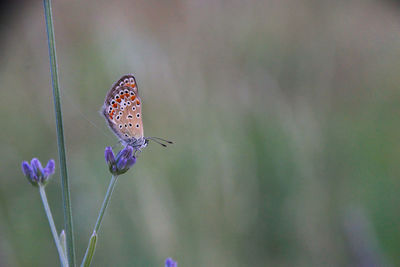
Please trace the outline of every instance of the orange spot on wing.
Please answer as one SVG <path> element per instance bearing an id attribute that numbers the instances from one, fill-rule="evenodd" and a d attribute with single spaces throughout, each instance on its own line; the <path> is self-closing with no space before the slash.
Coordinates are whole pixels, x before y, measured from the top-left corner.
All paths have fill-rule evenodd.
<path id="1" fill-rule="evenodd" d="M 112 116 L 114 114 L 115 110 L 112 110 L 111 114 L 110 115 Z"/>
<path id="2" fill-rule="evenodd" d="M 125 96 L 127 99 L 129 97 L 129 93 L 126 93 Z"/>
<path id="3" fill-rule="evenodd" d="M 119 98 L 115 100 L 119 103 L 121 102 L 121 99 Z"/>
<path id="4" fill-rule="evenodd" d="M 132 101 L 135 100 L 136 96 L 134 95 L 132 95 L 131 98 Z"/>
<path id="5" fill-rule="evenodd" d="M 115 108 L 117 108 L 118 104 L 116 103 L 114 103 L 113 106 Z"/>
<path id="6" fill-rule="evenodd" d="M 111 114 L 109 117 L 112 121 L 113 117 Z"/>
<path id="7" fill-rule="evenodd" d="M 124 85 L 132 88 L 136 87 L 135 86 L 135 83 L 127 83 Z"/>
<path id="8" fill-rule="evenodd" d="M 137 105 L 140 105 L 140 101 L 138 100 L 136 101 Z"/>

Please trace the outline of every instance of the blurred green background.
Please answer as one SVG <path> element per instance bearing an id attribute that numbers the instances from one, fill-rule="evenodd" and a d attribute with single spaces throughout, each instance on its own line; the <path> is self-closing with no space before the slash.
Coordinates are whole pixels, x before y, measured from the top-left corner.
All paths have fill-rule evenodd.
<path id="1" fill-rule="evenodd" d="M 74 219 L 77 261 L 81 261 L 110 178 L 103 156 L 104 148 L 118 143 L 99 113 L 106 94 L 113 82 L 126 73 L 133 73 L 137 79 L 142 99 L 145 136 L 160 136 L 177 142 L 166 149 L 154 144 L 145 149 L 134 168 L 120 178 L 102 226 L 93 266 L 162 266 L 165 258 L 171 256 L 182 266 L 400 266 L 400 178 L 400 123 L 400 36 L 399 1 L 313 1 L 309 0 L 269 1 L 68 1 L 54 0 L 53 6 L 68 162 Z M 27 182 L 20 169 L 21 161 L 37 157 L 43 162 L 51 158 L 57 159 L 57 172 L 46 189 L 58 230 L 63 228 L 63 219 L 55 124 L 42 1 L 17 1 L 2 5 L 0 59 L 1 176 L 0 183 L 0 266 L 58 266 L 58 258 L 38 192 Z"/>

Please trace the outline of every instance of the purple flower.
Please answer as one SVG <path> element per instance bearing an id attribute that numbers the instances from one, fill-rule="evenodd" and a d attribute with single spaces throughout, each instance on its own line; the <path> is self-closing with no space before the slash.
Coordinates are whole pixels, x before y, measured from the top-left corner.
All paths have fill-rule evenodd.
<path id="1" fill-rule="evenodd" d="M 105 159 L 109 166 L 113 165 L 114 163 L 115 165 L 115 159 L 114 154 L 111 147 L 106 147 L 105 152 Z"/>
<path id="2" fill-rule="evenodd" d="M 33 158 L 31 161 L 31 167 L 32 167 L 34 172 L 37 173 L 43 173 L 43 168 L 41 163 L 37 158 Z"/>
<path id="3" fill-rule="evenodd" d="M 106 147 L 105 152 L 105 159 L 109 167 L 110 172 L 114 175 L 119 175 L 124 173 L 128 171 L 136 162 L 136 158 L 133 154 L 133 149 L 132 147 L 128 145 L 119 152 L 116 157 L 115 157 L 111 147 Z"/>
<path id="4" fill-rule="evenodd" d="M 45 175 L 46 176 L 50 176 L 54 174 L 55 170 L 55 161 L 52 159 L 50 159 L 47 164 L 46 166 L 43 170 L 43 171 Z"/>
<path id="5" fill-rule="evenodd" d="M 176 262 L 171 258 L 167 258 L 165 262 L 165 267 L 177 267 L 177 262 Z"/>
<path id="6" fill-rule="evenodd" d="M 45 185 L 48 181 L 51 175 L 53 175 L 55 170 L 55 163 L 53 159 L 49 160 L 45 168 L 43 168 L 41 163 L 37 158 L 33 158 L 30 165 L 27 161 L 23 161 L 21 166 L 22 170 L 22 171 L 27 178 L 29 182 L 33 185 L 37 186 L 39 183 L 43 185 Z"/>
<path id="7" fill-rule="evenodd" d="M 123 157 L 119 159 L 116 164 L 116 168 L 119 170 L 121 170 L 125 168 L 127 161 L 127 159 Z"/>

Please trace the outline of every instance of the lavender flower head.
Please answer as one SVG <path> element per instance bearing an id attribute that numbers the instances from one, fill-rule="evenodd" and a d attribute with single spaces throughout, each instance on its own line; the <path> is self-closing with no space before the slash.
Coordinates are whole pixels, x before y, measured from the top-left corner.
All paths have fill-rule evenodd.
<path id="1" fill-rule="evenodd" d="M 171 258 L 167 258 L 165 262 L 165 267 L 177 267 L 177 262 L 176 262 Z"/>
<path id="2" fill-rule="evenodd" d="M 47 164 L 45 168 L 43 168 L 41 163 L 37 158 L 33 158 L 30 165 L 27 161 L 23 161 L 21 165 L 22 171 L 27 178 L 29 182 L 33 185 L 37 186 L 39 184 L 45 185 L 48 181 L 50 177 L 54 174 L 55 168 L 55 163 L 53 159 L 50 159 Z"/>
<path id="3" fill-rule="evenodd" d="M 131 146 L 127 146 L 121 150 L 117 155 L 116 157 L 115 157 L 111 147 L 106 147 L 105 152 L 105 159 L 109 167 L 110 172 L 114 175 L 120 175 L 128 171 L 136 162 L 136 158 L 133 154 L 133 149 Z"/>

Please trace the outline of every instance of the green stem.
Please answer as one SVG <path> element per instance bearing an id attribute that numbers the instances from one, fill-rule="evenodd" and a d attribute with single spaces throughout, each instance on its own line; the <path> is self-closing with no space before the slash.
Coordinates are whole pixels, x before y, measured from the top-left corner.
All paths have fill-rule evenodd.
<path id="1" fill-rule="evenodd" d="M 118 176 L 117 176 L 112 175 L 110 183 L 109 185 L 98 216 L 93 232 L 92 236 L 89 241 L 88 247 L 87 247 L 85 255 L 82 262 L 81 266 L 90 266 L 91 261 L 94 253 L 94 247 L 97 240 L 97 234 L 101 224 L 106 209 L 110 201 L 112 193 L 113 193 L 116 183 Z M 95 238 L 94 240 L 92 239 Z"/>
<path id="2" fill-rule="evenodd" d="M 64 252 L 58 236 L 58 235 L 54 222 L 47 198 L 45 191 L 45 186 L 40 184 L 39 185 L 39 190 L 40 194 L 43 204 L 50 226 L 53 237 L 57 248 L 62 266 L 67 267 L 68 267 L 68 262 L 64 254 Z"/>
<path id="3" fill-rule="evenodd" d="M 51 0 L 43 0 L 44 6 L 46 26 L 48 41 L 51 73 L 53 92 L 57 133 L 58 148 L 59 154 L 62 191 L 62 195 L 64 211 L 64 219 L 66 234 L 67 252 L 68 260 L 71 266 L 75 266 L 74 238 L 73 231 L 73 226 L 71 206 L 69 186 L 66 163 L 66 157 L 64 139 L 61 106 L 59 86 L 55 43 L 53 22 L 51 6 Z"/>
<path id="4" fill-rule="evenodd" d="M 108 205 L 116 183 L 118 176 L 115 176 L 113 175 L 110 182 L 109 186 L 107 190 L 106 195 L 103 201 L 102 206 L 99 213 L 95 226 L 93 231 L 97 233 L 98 233 L 103 217 L 106 209 Z"/>
<path id="5" fill-rule="evenodd" d="M 97 239 L 97 235 L 94 231 L 89 241 L 89 243 L 86 251 L 82 262 L 81 267 L 90 267 L 93 257 L 95 250 Z"/>

